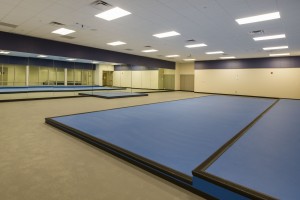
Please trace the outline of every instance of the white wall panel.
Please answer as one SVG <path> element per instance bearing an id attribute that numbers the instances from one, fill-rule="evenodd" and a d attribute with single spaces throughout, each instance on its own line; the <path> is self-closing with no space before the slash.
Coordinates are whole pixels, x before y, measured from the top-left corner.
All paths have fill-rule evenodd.
<path id="1" fill-rule="evenodd" d="M 141 71 L 141 79 L 142 83 L 141 87 L 144 88 L 148 89 L 151 88 L 151 71 Z"/>
<path id="2" fill-rule="evenodd" d="M 142 74 L 141 76 L 142 72 L 140 71 L 132 71 L 132 87 L 135 88 L 142 88 Z"/>
<path id="3" fill-rule="evenodd" d="M 159 79 L 158 81 L 159 75 L 158 70 L 154 70 L 150 71 L 150 88 L 153 89 L 158 89 L 158 83 Z"/>
<path id="4" fill-rule="evenodd" d="M 121 78 L 121 71 L 114 71 L 113 76 L 113 86 L 117 87 L 121 87 L 121 80 L 120 82 Z"/>

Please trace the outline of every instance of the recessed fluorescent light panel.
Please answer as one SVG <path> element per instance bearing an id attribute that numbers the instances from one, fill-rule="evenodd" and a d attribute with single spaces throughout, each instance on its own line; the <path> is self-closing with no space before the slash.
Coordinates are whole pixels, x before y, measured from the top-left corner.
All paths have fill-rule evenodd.
<path id="1" fill-rule="evenodd" d="M 115 42 L 107 43 L 108 45 L 115 46 L 127 44 L 125 42 L 117 41 Z"/>
<path id="2" fill-rule="evenodd" d="M 182 59 L 185 61 L 195 61 L 197 59 L 188 58 L 190 59 Z"/>
<path id="3" fill-rule="evenodd" d="M 268 40 L 277 39 L 286 38 L 286 35 L 285 34 L 281 34 L 280 35 L 276 35 L 266 36 L 252 38 L 256 41 Z"/>
<path id="4" fill-rule="evenodd" d="M 166 57 L 170 58 L 179 57 L 179 55 L 167 55 Z"/>
<path id="5" fill-rule="evenodd" d="M 131 14 L 131 13 L 125 10 L 118 7 L 114 7 L 116 8 L 113 8 L 104 12 L 100 13 L 96 15 L 95 16 L 99 18 L 101 18 L 105 20 L 109 21 L 119 18 L 126 16 Z"/>
<path id="6" fill-rule="evenodd" d="M 36 57 L 41 58 L 45 58 L 49 56 L 44 55 L 39 55 Z"/>
<path id="7" fill-rule="evenodd" d="M 10 53 L 11 52 L 7 51 L 0 50 L 0 54 L 6 54 L 6 55 Z"/>
<path id="8" fill-rule="evenodd" d="M 290 53 L 281 53 L 279 54 L 270 54 L 268 55 L 272 57 L 281 56 L 290 56 Z"/>
<path id="9" fill-rule="evenodd" d="M 65 60 L 71 61 L 75 61 L 77 59 L 70 58 Z"/>
<path id="10" fill-rule="evenodd" d="M 155 52 L 159 51 L 154 49 L 150 49 L 148 50 L 144 50 L 141 52 L 149 53 L 151 52 Z"/>
<path id="11" fill-rule="evenodd" d="M 76 31 L 64 28 L 59 28 L 61 29 L 58 29 L 54 31 L 51 32 L 53 33 L 63 35 L 67 35 L 71 33 L 74 33 Z"/>
<path id="12" fill-rule="evenodd" d="M 280 13 L 278 12 L 273 12 L 275 13 L 270 13 L 261 15 L 253 16 L 244 18 L 236 19 L 235 21 L 240 25 L 252 23 L 266 21 L 275 19 L 279 19 L 280 17 Z"/>
<path id="13" fill-rule="evenodd" d="M 169 32 L 168 32 L 156 34 L 152 35 L 155 37 L 162 38 L 176 36 L 181 34 L 175 31 L 171 31 Z"/>
<path id="14" fill-rule="evenodd" d="M 232 56 L 228 56 L 226 57 L 220 57 L 220 59 L 233 59 L 237 57 Z"/>
<path id="15" fill-rule="evenodd" d="M 215 51 L 213 52 L 206 52 L 207 55 L 216 54 L 223 54 L 225 52 L 221 51 Z"/>
<path id="16" fill-rule="evenodd" d="M 92 61 L 92 64 L 98 64 L 100 62 L 96 61 Z"/>
<path id="17" fill-rule="evenodd" d="M 187 45 L 184 47 L 191 48 L 203 47 L 208 46 L 206 44 L 202 43 L 200 44 Z"/>
<path id="18" fill-rule="evenodd" d="M 266 47 L 262 49 L 267 51 L 268 50 L 273 50 L 286 49 L 289 47 L 287 46 L 278 46 L 276 47 Z"/>

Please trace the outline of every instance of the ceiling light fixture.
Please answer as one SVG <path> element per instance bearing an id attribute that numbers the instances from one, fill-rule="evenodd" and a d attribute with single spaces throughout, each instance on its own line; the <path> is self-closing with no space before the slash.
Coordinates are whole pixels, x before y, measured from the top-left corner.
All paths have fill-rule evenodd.
<path id="1" fill-rule="evenodd" d="M 290 56 L 290 53 L 280 53 L 278 54 L 270 54 L 268 55 L 272 57 L 281 56 Z"/>
<path id="2" fill-rule="evenodd" d="M 105 20 L 109 21 L 119 18 L 126 16 L 131 14 L 131 13 L 125 10 L 118 7 L 114 7 L 116 8 L 113 8 L 104 12 L 100 13 L 96 15 L 95 16 L 99 18 L 101 18 Z"/>
<path id="3" fill-rule="evenodd" d="M 157 52 L 159 50 L 154 49 L 151 49 L 147 50 L 143 50 L 142 52 L 148 53 L 153 52 Z"/>
<path id="4" fill-rule="evenodd" d="M 117 41 L 115 42 L 107 43 L 107 45 L 115 46 L 127 44 L 125 42 Z"/>
<path id="5" fill-rule="evenodd" d="M 200 44 L 187 45 L 184 47 L 190 48 L 203 47 L 208 46 L 206 44 L 202 43 Z"/>
<path id="6" fill-rule="evenodd" d="M 49 56 L 44 55 L 39 55 L 36 57 L 41 58 L 45 58 Z"/>
<path id="7" fill-rule="evenodd" d="M 5 54 L 6 55 L 10 53 L 9 51 L 0 50 L 0 54 Z"/>
<path id="8" fill-rule="evenodd" d="M 152 35 L 155 37 L 160 38 L 170 37 L 179 35 L 181 34 L 175 31 L 171 31 L 169 32 L 168 32 L 156 34 Z"/>
<path id="9" fill-rule="evenodd" d="M 197 59 L 189 58 L 187 59 L 182 59 L 185 61 L 195 61 Z"/>
<path id="10" fill-rule="evenodd" d="M 225 52 L 221 51 L 215 51 L 213 52 L 206 52 L 207 55 L 216 54 L 223 54 Z"/>
<path id="11" fill-rule="evenodd" d="M 228 56 L 226 57 L 220 57 L 220 59 L 233 59 L 237 57 L 232 56 Z"/>
<path id="12" fill-rule="evenodd" d="M 172 58 L 175 57 L 179 57 L 179 55 L 168 55 L 164 57 Z"/>
<path id="13" fill-rule="evenodd" d="M 65 60 L 71 61 L 75 61 L 77 59 L 72 58 L 69 58 Z"/>
<path id="14" fill-rule="evenodd" d="M 280 35 L 275 35 L 267 36 L 257 37 L 253 38 L 255 42 L 256 41 L 268 40 L 277 39 L 286 38 L 286 35 L 284 34 L 278 34 Z"/>
<path id="15" fill-rule="evenodd" d="M 278 12 L 272 12 L 274 13 L 270 13 L 254 16 L 244 18 L 236 19 L 235 21 L 240 25 L 252 23 L 265 21 L 269 20 L 278 19 L 280 18 L 280 13 Z"/>
<path id="16" fill-rule="evenodd" d="M 53 33 L 63 35 L 67 35 L 75 32 L 76 31 L 64 28 L 60 28 L 54 31 L 51 32 Z"/>
<path id="17" fill-rule="evenodd" d="M 287 46 L 278 46 L 276 47 L 266 47 L 262 49 L 267 51 L 268 50 L 273 50 L 286 49 L 289 47 Z"/>

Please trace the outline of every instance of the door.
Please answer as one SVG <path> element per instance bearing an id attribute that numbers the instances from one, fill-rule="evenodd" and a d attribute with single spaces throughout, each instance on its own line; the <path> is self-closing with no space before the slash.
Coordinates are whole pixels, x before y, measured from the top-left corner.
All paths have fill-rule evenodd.
<path id="1" fill-rule="evenodd" d="M 194 75 L 180 75 L 180 90 L 185 91 L 194 91 Z"/>
<path id="2" fill-rule="evenodd" d="M 113 84 L 113 71 L 103 71 L 103 81 L 102 79 L 103 83 L 103 86 L 112 86 Z"/>
<path id="3" fill-rule="evenodd" d="M 174 90 L 175 88 L 175 75 L 169 74 L 166 75 L 166 73 L 163 77 L 163 79 L 164 89 L 169 90 Z"/>

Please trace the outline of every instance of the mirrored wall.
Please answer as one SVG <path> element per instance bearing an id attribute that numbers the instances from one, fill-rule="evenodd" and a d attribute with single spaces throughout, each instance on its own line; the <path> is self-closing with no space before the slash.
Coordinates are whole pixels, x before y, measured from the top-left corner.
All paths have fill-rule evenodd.
<path id="1" fill-rule="evenodd" d="M 91 93 L 102 92 L 137 92 L 148 93 L 174 90 L 175 86 L 175 70 L 152 67 L 138 66 L 127 64 L 120 64 L 100 62 L 96 63 L 93 61 L 86 60 L 66 61 L 71 59 L 63 58 L 55 59 L 31 57 L 4 56 L 0 54 L 0 100 L 37 99 L 41 98 L 66 97 L 79 97 L 80 91 L 87 91 Z"/>

